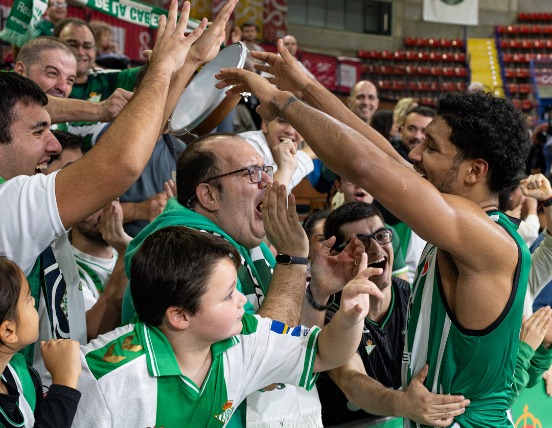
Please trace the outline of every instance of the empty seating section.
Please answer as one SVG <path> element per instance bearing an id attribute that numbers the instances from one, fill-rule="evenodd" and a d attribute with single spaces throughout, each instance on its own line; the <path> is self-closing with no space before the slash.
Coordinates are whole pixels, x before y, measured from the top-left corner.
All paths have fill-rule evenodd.
<path id="1" fill-rule="evenodd" d="M 538 106 L 538 102 L 533 85 L 530 68 L 531 60 L 548 62 L 552 60 L 552 13 L 544 12 L 519 12 L 517 24 L 496 27 L 495 36 L 503 71 L 503 76 L 506 95 L 510 96 L 515 104 L 527 112 L 533 112 Z"/>
<path id="2" fill-rule="evenodd" d="M 458 91 L 466 90 L 469 73 L 466 60 L 465 42 L 461 39 L 418 38 L 406 37 L 404 41 L 404 49 L 395 51 L 381 50 L 359 50 L 356 55 L 363 60 L 362 73 L 364 79 L 372 81 L 378 88 L 380 98 L 390 100 L 397 100 L 404 97 L 414 97 L 422 104 L 434 106 L 441 92 Z"/>

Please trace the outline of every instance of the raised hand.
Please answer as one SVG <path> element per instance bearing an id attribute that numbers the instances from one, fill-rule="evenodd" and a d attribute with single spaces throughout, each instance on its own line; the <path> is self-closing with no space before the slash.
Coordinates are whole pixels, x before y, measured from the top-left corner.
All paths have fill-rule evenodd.
<path id="1" fill-rule="evenodd" d="M 525 315 L 522 320 L 522 326 L 520 336 L 520 341 L 527 343 L 535 351 L 542 343 L 549 328 L 552 323 L 552 309 L 548 306 L 541 308 L 535 312 L 526 320 Z"/>
<path id="2" fill-rule="evenodd" d="M 296 209 L 294 194 L 287 195 L 286 187 L 276 181 L 266 188 L 262 206 L 263 220 L 267 237 L 271 244 L 276 248 L 279 253 L 300 257 L 307 257 L 309 250 L 308 239 L 299 221 Z"/>
<path id="3" fill-rule="evenodd" d="M 52 383 L 67 386 L 72 388 L 76 388 L 82 369 L 80 358 L 80 346 L 77 341 L 68 339 L 55 339 L 57 340 L 41 341 L 41 351 L 45 366 L 52 376 Z"/>
<path id="4" fill-rule="evenodd" d="M 279 90 L 265 78 L 258 75 L 257 73 L 237 68 L 223 68 L 215 77 L 221 81 L 214 86 L 220 89 L 227 87 L 232 87 L 227 90 L 227 94 L 239 94 L 245 92 L 251 92 L 257 97 L 261 104 L 255 109 L 263 119 L 267 121 L 271 121 L 278 117 L 284 117 L 283 111 L 277 106 L 276 99 L 281 97 L 282 105 L 285 104 L 285 100 L 289 99 L 296 100 L 291 92 L 283 92 Z"/>
<path id="5" fill-rule="evenodd" d="M 119 254 L 123 254 L 126 250 L 132 238 L 124 231 L 123 224 L 123 212 L 120 203 L 117 201 L 113 201 L 112 203 L 103 208 L 100 221 L 99 229 L 104 240 L 110 245 L 116 249 Z"/>
<path id="6" fill-rule="evenodd" d="M 164 211 L 164 209 L 169 199 L 176 196 L 176 184 L 171 180 L 169 180 L 164 183 L 164 191 L 161 192 L 151 197 L 147 200 L 150 203 L 149 208 L 149 221 L 151 222 Z"/>
<path id="7" fill-rule="evenodd" d="M 132 96 L 132 92 L 125 90 L 121 88 L 117 88 L 107 99 L 98 103 L 100 110 L 100 114 L 99 121 L 104 122 L 110 122 L 114 120 L 122 109 L 124 108 Z"/>
<path id="8" fill-rule="evenodd" d="M 268 79 L 273 83 L 282 91 L 292 91 L 296 96 L 301 97 L 303 92 L 309 84 L 313 82 L 311 78 L 305 73 L 304 69 L 300 66 L 295 57 L 291 55 L 283 43 L 282 39 L 277 40 L 277 48 L 279 55 L 273 53 L 256 51 L 250 53 L 254 58 L 265 62 L 267 64 L 255 64 L 254 67 L 258 70 L 272 74 L 274 77 Z"/>
<path id="9" fill-rule="evenodd" d="M 343 288 L 341 296 L 340 308 L 343 312 L 350 323 L 355 324 L 363 321 L 369 310 L 370 304 L 369 295 L 373 296 L 379 299 L 383 299 L 384 295 L 375 284 L 368 280 L 370 276 L 382 274 L 382 269 L 378 268 L 371 268 L 367 267 L 368 259 L 367 253 L 363 252 L 361 258 L 357 275 Z"/>
<path id="10" fill-rule="evenodd" d="M 316 301 L 323 301 L 331 295 L 341 291 L 346 284 L 358 273 L 359 263 L 364 252 L 364 246 L 360 240 L 353 236 L 349 243 L 342 252 L 336 255 L 331 255 L 331 249 L 336 240 L 334 236 L 324 241 L 318 253 L 313 258 L 311 269 L 311 291 Z"/>
<path id="11" fill-rule="evenodd" d="M 190 5 L 188 1 L 183 2 L 180 18 L 177 22 L 178 8 L 177 0 L 172 0 L 170 5 L 168 18 L 163 15 L 159 19 L 158 32 L 155 44 L 149 57 L 150 65 L 159 64 L 166 68 L 174 73 L 182 67 L 186 59 L 188 53 L 192 45 L 203 33 L 208 21 L 204 18 L 196 29 L 187 36 L 184 35 L 189 17 Z"/>
<path id="12" fill-rule="evenodd" d="M 520 185 L 522 191 L 525 196 L 529 196 L 534 198 L 539 201 L 543 201 L 548 199 L 552 197 L 552 188 L 548 179 L 544 175 L 540 174 L 535 174 L 530 176 L 526 178 L 528 179 L 521 180 Z"/>
<path id="13" fill-rule="evenodd" d="M 192 61 L 196 68 L 214 59 L 219 52 L 221 44 L 223 44 L 225 40 L 225 26 L 233 11 L 238 1 L 239 0 L 229 0 L 222 8 L 213 22 L 192 46 L 188 54 L 187 61 Z"/>

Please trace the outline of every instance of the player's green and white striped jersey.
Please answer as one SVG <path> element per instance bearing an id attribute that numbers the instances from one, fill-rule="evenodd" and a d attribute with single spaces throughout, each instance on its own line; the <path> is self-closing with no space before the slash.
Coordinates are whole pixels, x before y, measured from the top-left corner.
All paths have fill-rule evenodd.
<path id="1" fill-rule="evenodd" d="M 513 382 L 519 342 L 523 306 L 531 260 L 528 248 L 516 230 L 516 226 L 501 211 L 488 212 L 489 217 L 506 230 L 518 245 L 518 262 L 509 301 L 499 318 L 485 329 L 476 331 L 464 329 L 458 322 L 443 296 L 437 259 L 438 247 L 427 245 L 422 255 L 410 302 L 407 338 L 403 355 L 403 387 L 407 386 L 413 376 L 427 363 L 429 370 L 425 385 L 431 392 L 443 394 L 462 394 L 471 401 L 464 414 L 456 417 L 454 422 L 463 427 L 512 427 L 506 413 L 509 406 L 510 389 Z M 405 427 L 420 427 L 415 422 L 405 420 Z"/>

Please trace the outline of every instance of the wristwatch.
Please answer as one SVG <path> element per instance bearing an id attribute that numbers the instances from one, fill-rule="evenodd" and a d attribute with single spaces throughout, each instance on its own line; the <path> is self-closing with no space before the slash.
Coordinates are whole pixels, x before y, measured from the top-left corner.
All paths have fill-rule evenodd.
<path id="1" fill-rule="evenodd" d="M 305 257 L 300 257 L 292 256 L 284 254 L 278 254 L 276 257 L 276 263 L 285 264 L 298 264 L 307 265 L 309 260 Z"/>

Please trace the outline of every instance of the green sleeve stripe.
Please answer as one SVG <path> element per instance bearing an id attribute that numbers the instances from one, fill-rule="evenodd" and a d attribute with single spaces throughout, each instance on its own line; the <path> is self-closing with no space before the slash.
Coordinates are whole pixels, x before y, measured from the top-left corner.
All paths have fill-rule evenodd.
<path id="1" fill-rule="evenodd" d="M 304 363 L 303 370 L 300 380 L 299 386 L 309 390 L 313 387 L 316 377 L 314 373 L 314 365 L 317 353 L 318 337 L 320 332 L 320 328 L 314 326 L 311 330 L 308 340 L 307 345 L 306 355 Z"/>

